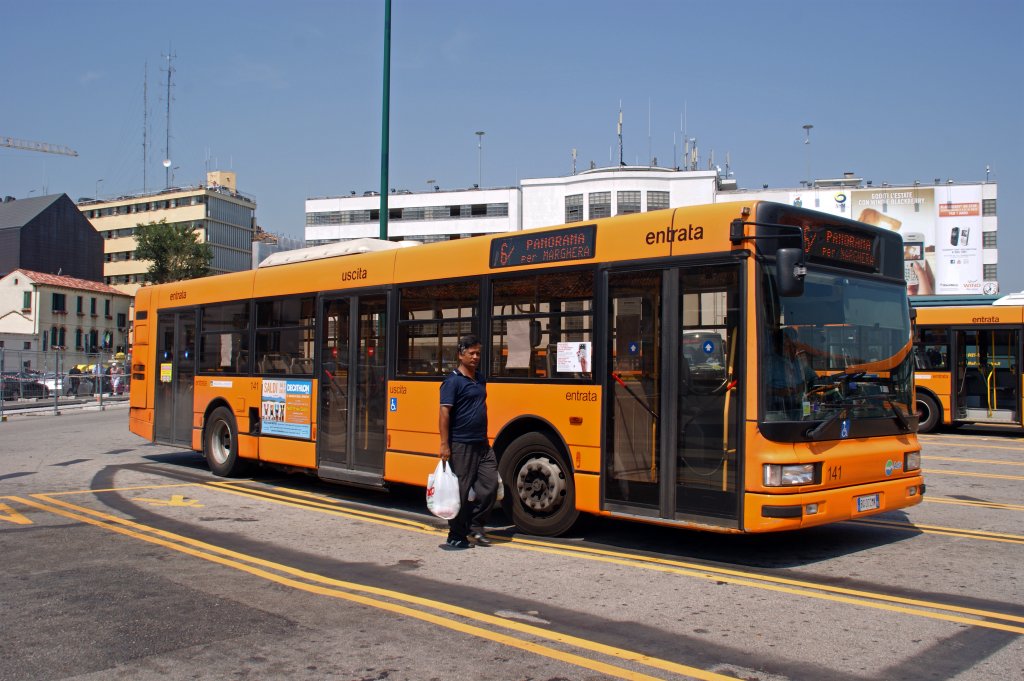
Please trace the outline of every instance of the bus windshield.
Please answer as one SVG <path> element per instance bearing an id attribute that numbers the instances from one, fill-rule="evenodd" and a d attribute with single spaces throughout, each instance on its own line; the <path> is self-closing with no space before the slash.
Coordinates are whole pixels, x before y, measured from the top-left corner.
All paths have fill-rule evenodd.
<path id="1" fill-rule="evenodd" d="M 902 284 L 824 270 L 808 269 L 803 296 L 779 297 L 775 284 L 773 267 L 769 267 L 763 290 L 766 317 L 759 333 L 763 369 L 763 422 L 800 422 L 800 427 L 789 429 L 787 439 L 830 439 L 841 431 L 837 421 L 843 426 L 843 437 L 849 437 L 850 425 L 872 419 L 903 431 L 909 430 L 907 415 L 912 414 L 912 365 L 910 317 Z"/>

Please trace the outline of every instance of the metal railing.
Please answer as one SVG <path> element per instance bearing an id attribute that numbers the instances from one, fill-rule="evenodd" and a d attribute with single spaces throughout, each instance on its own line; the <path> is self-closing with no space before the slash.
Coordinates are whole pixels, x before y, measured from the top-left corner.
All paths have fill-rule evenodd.
<path id="1" fill-rule="evenodd" d="M 94 399 L 103 409 L 104 399 L 127 395 L 130 388 L 130 358 L 121 353 L 90 353 L 60 349 L 43 352 L 0 348 L 0 421 L 4 416 L 4 411 L 17 407 L 52 405 L 55 414 L 59 413 L 60 405 Z"/>

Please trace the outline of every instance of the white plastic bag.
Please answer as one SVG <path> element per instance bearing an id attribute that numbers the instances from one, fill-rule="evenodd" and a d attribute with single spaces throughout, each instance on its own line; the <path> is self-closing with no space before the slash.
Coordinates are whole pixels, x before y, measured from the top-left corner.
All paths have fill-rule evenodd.
<path id="1" fill-rule="evenodd" d="M 455 518 L 459 511 L 460 505 L 459 483 L 457 478 L 445 461 L 441 460 L 433 473 L 428 476 L 426 495 L 427 506 L 429 511 L 436 516 L 448 520 Z"/>

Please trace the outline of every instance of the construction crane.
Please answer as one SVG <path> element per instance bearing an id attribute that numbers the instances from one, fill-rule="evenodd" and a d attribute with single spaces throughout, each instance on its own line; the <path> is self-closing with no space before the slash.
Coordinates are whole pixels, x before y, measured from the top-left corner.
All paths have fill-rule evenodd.
<path id="1" fill-rule="evenodd" d="M 79 153 L 65 146 L 25 140 L 5 136 L 0 138 L 0 147 L 4 147 L 48 153 L 58 154 L 77 157 Z"/>

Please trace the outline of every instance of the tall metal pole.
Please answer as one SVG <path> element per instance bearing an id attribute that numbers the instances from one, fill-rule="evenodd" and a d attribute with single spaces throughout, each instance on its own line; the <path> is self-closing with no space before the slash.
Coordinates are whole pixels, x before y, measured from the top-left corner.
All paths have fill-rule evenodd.
<path id="1" fill-rule="evenodd" d="M 383 69 L 382 133 L 381 142 L 381 175 L 379 220 L 380 218 L 379 236 L 381 240 L 388 240 L 388 204 L 389 164 L 389 116 L 391 25 L 391 0 L 385 0 L 384 54 Z"/>

